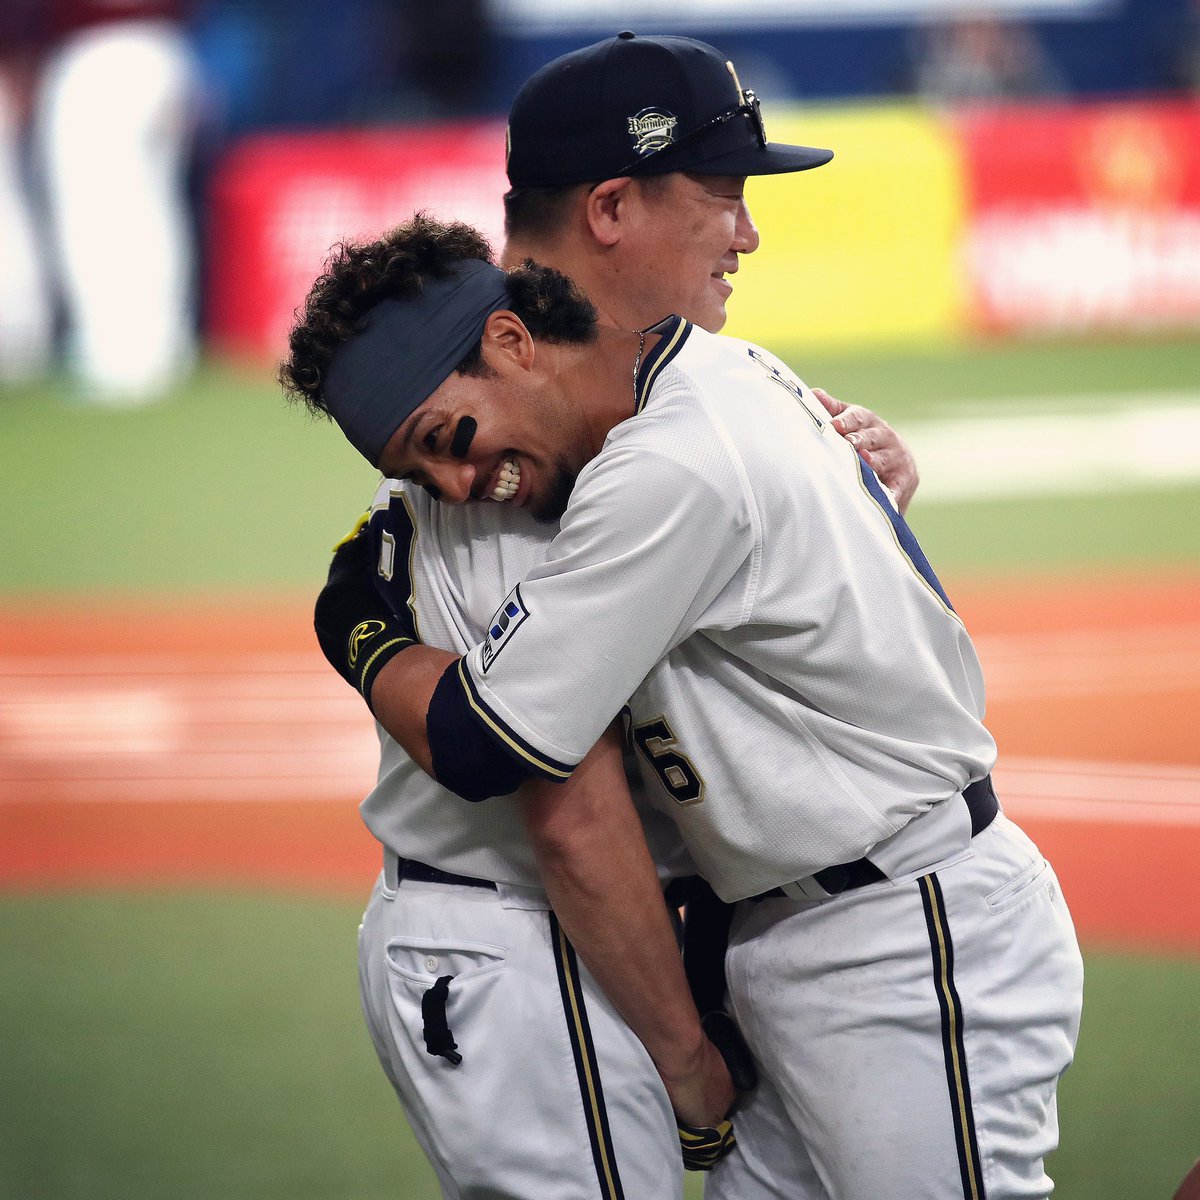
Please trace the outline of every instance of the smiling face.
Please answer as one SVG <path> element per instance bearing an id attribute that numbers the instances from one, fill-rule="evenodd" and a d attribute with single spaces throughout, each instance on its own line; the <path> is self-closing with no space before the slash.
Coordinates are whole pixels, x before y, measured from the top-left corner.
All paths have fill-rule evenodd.
<path id="1" fill-rule="evenodd" d="M 576 477 L 587 459 L 576 413 L 560 399 L 546 394 L 505 350 L 498 350 L 484 339 L 484 374 L 452 374 L 394 433 L 377 464 L 386 476 L 411 479 L 443 502 L 492 501 L 528 508 L 538 521 L 556 521 L 563 515 Z"/>
<path id="2" fill-rule="evenodd" d="M 744 177 L 674 173 L 650 180 L 638 181 L 620 247 L 619 284 L 626 288 L 630 306 L 635 306 L 636 328 L 644 328 L 674 312 L 711 332 L 718 332 L 726 322 L 725 304 L 734 288 L 727 278 L 738 271 L 740 255 L 755 252 L 760 238 L 744 200 Z"/>

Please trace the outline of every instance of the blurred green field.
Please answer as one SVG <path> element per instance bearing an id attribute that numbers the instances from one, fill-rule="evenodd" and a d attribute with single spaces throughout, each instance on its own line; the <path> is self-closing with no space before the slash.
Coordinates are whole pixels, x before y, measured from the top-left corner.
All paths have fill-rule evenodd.
<path id="1" fill-rule="evenodd" d="M 340 1200 L 427 1200 L 438 1193 L 371 1052 L 359 1012 L 354 957 L 356 903 L 303 896 L 208 893 L 57 895 L 0 895 L 0 1200 Z M 375 477 L 334 430 L 285 407 L 266 368 L 250 371 L 213 363 L 167 405 L 115 413 L 79 406 L 60 385 L 0 392 L 0 546 L 0 605 L 42 595 L 161 597 L 163 603 L 229 591 L 306 598 L 323 575 L 329 549 L 370 497 Z M 1061 1089 L 1063 1142 L 1052 1166 L 1061 1196 L 1103 1200 L 1165 1200 L 1200 1150 L 1200 963 L 1086 949 L 1089 986 L 1078 1058 Z M 1128 393 L 1140 404 L 1157 392 L 1200 392 L 1200 339 L 1159 339 L 1138 342 L 999 346 L 792 360 L 806 380 L 877 409 L 898 425 L 958 411 L 965 403 L 1012 398 L 1078 417 L 1078 438 L 1086 439 L 1093 395 Z M 1117 493 L 915 505 L 910 516 L 939 571 L 960 577 L 1043 571 L 1200 567 L 1200 482 Z M 1171 454 L 1173 430 L 1162 429 L 1163 454 Z"/>
<path id="2" fill-rule="evenodd" d="M 360 910 L 352 902 L 281 896 L 169 893 L 160 895 L 30 896 L 0 900 L 0 1109 L 0 1196 L 6 1200 L 330 1200 L 434 1200 L 439 1193 L 376 1063 L 358 1010 L 353 941 Z M 1078 1059 L 1061 1088 L 1063 1143 L 1052 1164 L 1060 1195 L 1099 1200 L 1167 1199 L 1198 1151 L 1194 1116 L 1200 1109 L 1200 1025 L 1195 1019 L 1200 963 L 1092 953 L 1087 960 L 1088 993 Z"/>
<path id="3" fill-rule="evenodd" d="M 0 903 L 0 1111 L 0 1198 L 15 1200 L 433 1200 L 440 1194 L 378 1067 L 358 1010 L 354 952 L 358 908 L 353 903 L 306 898 L 174 893 L 169 894 L 7 898 Z M 1200 963 L 1093 953 L 1088 956 L 1088 994 L 1077 1060 L 1061 1087 L 1062 1145 L 1051 1166 L 1061 1196 L 1102 1200 L 1166 1200 L 1198 1152 L 1196 1115 L 1200 1110 L 1200 1024 L 1195 1020 Z"/>
<path id="4" fill-rule="evenodd" d="M 5 549 L 0 592 L 172 590 L 191 593 L 236 588 L 308 592 L 323 574 L 329 548 L 369 501 L 375 476 L 334 429 L 284 404 L 267 365 L 254 370 L 211 364 L 173 402 L 139 410 L 111 412 L 77 405 L 56 385 L 0 392 L 0 433 L 5 469 L 0 475 L 0 542 Z M 1155 391 L 1200 390 L 1200 339 L 970 347 L 854 357 L 790 356 L 803 378 L 845 399 L 873 407 L 902 429 L 913 421 L 960 411 L 964 403 L 1019 396 L 1050 413 L 1078 413 L 1078 439 L 1087 439 L 1089 407 L 1072 397 L 1129 392 L 1142 402 Z M 930 556 L 943 572 L 995 572 L 1027 565 L 1067 569 L 1111 562 L 1198 561 L 1200 554 L 1193 532 L 1200 527 L 1200 486 L 1185 486 L 1119 494 L 926 505 L 919 494 L 910 515 Z M 1170 453 L 1172 430 L 1162 430 L 1164 454 Z"/>

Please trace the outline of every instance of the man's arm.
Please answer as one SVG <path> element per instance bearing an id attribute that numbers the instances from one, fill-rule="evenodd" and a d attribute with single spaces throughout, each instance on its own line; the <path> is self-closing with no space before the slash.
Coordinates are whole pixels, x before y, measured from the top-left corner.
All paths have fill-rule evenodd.
<path id="1" fill-rule="evenodd" d="M 442 674 L 458 658 L 453 653 L 419 643 L 411 610 L 398 609 L 386 601 L 375 586 L 374 549 L 365 517 L 336 547 L 325 584 L 314 606 L 314 629 L 326 660 L 361 694 L 383 727 L 429 775 L 435 776 L 425 726 L 428 706 Z M 388 684 L 377 686 L 386 675 Z"/>
<path id="2" fill-rule="evenodd" d="M 871 410 L 858 405 L 847 405 L 820 388 L 813 388 L 813 393 L 834 419 L 833 425 L 856 449 L 863 459 L 895 497 L 901 514 L 905 513 L 919 482 L 917 465 L 907 445 L 891 426 Z"/>
<path id="3" fill-rule="evenodd" d="M 517 798 L 551 904 L 570 941 L 611 1001 L 645 1046 L 663 1079 L 678 1119 L 692 1126 L 717 1126 L 736 1096 L 722 1057 L 703 1032 L 688 986 L 661 888 L 630 794 L 622 765 L 619 736 L 610 729 L 563 785 L 539 780 L 524 784 Z"/>

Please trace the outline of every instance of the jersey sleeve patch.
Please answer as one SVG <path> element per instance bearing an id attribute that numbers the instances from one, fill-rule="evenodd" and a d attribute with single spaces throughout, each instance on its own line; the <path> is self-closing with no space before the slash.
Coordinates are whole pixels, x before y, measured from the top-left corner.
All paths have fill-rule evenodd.
<path id="1" fill-rule="evenodd" d="M 481 651 L 481 666 L 483 674 L 488 671 L 499 654 L 515 635 L 520 626 L 530 614 L 524 602 L 519 584 L 510 593 L 492 618 Z"/>

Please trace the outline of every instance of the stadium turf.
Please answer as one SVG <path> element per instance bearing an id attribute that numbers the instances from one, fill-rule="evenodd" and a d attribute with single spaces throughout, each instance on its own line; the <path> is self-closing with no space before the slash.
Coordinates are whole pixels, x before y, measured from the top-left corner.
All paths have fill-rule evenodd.
<path id="1" fill-rule="evenodd" d="M 38 591 L 212 591 L 245 588 L 308 592 L 323 574 L 330 548 L 369 501 L 376 476 L 332 427 L 287 407 L 272 380 L 270 364 L 238 369 L 214 363 L 168 403 L 137 410 L 111 412 L 78 405 L 59 384 L 0 392 L 0 433 L 5 469 L 0 475 L 0 544 L 6 548 L 0 593 Z M 807 381 L 874 408 L 903 429 L 918 421 L 961 412 L 964 404 L 1015 399 L 1028 411 L 1079 412 L 1078 438 L 1088 437 L 1089 396 L 1127 393 L 1151 403 L 1155 391 L 1200 393 L 1200 338 L 1135 342 L 1039 343 L 848 357 L 788 356 Z M 1182 486 L 1103 495 L 1100 480 L 1096 496 L 927 506 L 919 495 L 911 517 L 939 570 L 998 571 L 1025 564 L 1070 568 L 1124 561 L 1196 562 L 1200 556 L 1192 531 L 1200 525 L 1200 487 Z M 1162 430 L 1164 454 L 1171 453 L 1171 429 Z"/>
<path id="2" fill-rule="evenodd" d="M 358 1009 L 354 960 L 355 903 L 295 893 L 115 892 L 73 894 L 50 878 L 37 894 L 0 893 L 0 1200 L 308 1200 L 433 1200 L 438 1191 L 373 1057 Z M 168 605 L 173 596 L 237 592 L 306 597 L 324 571 L 329 547 L 370 498 L 374 476 L 334 431 L 285 408 L 265 366 L 250 371 L 213 363 L 166 405 L 113 413 L 80 406 L 58 385 L 0 392 L 0 546 L 0 604 L 55 593 Z M 1063 1139 L 1051 1167 L 1062 1197 L 1114 1200 L 1167 1197 L 1200 1150 L 1200 1028 L 1195 1019 L 1200 962 L 1114 953 L 1087 946 L 1088 988 L 1078 1057 L 1061 1090 Z M 995 399 L 1078 415 L 1081 438 L 1096 395 L 1198 392 L 1200 339 L 982 346 L 860 357 L 790 356 L 806 380 L 876 408 L 901 427 Z M 929 553 L 945 574 L 973 579 L 1014 572 L 1200 567 L 1200 481 L 1114 493 L 917 505 L 912 518 Z"/>
<path id="3" fill-rule="evenodd" d="M 16 1200 L 436 1200 L 437 1187 L 378 1068 L 358 1010 L 354 961 L 356 904 L 294 896 L 172 892 L 6 896 L 0 903 L 0 1111 L 0 1198 Z M 1197 1153 L 1194 1116 L 1200 1109 L 1200 1028 L 1194 1019 L 1200 962 L 1091 952 L 1087 957 L 1088 994 L 1078 1056 L 1061 1090 L 1063 1142 L 1051 1166 L 1062 1196 L 1104 1200 L 1167 1198 Z M 701 1195 L 694 1178 L 688 1196 Z"/>

